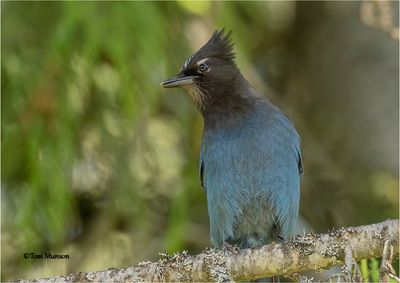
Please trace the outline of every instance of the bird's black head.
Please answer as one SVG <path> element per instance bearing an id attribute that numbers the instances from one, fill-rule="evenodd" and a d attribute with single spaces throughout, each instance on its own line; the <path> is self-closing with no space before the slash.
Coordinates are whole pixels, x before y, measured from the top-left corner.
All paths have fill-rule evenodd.
<path id="1" fill-rule="evenodd" d="M 214 105 L 221 103 L 229 97 L 232 93 L 232 89 L 236 80 L 243 78 L 240 73 L 234 62 L 235 56 L 233 49 L 233 44 L 230 38 L 230 32 L 226 34 L 223 29 L 215 31 L 209 41 L 190 57 L 185 62 L 177 76 L 171 79 L 165 81 L 160 85 L 166 88 L 175 87 L 181 87 L 185 89 L 192 98 L 200 112 L 204 113 L 208 109 Z"/>

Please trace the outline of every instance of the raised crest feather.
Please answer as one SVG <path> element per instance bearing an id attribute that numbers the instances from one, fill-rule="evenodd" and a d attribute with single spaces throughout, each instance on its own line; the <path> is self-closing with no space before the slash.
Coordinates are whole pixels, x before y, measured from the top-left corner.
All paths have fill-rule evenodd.
<path id="1" fill-rule="evenodd" d="M 220 30 L 216 30 L 211 37 L 208 42 L 197 51 L 192 57 L 190 61 L 197 61 L 206 58 L 216 58 L 229 61 L 234 65 L 235 54 L 233 50 L 234 45 L 230 37 L 231 31 L 225 34 L 225 28 Z"/>

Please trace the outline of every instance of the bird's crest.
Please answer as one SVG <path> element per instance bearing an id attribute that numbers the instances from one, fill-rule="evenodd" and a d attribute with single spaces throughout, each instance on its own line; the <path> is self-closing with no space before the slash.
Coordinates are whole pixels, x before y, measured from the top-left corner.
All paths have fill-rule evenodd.
<path id="1" fill-rule="evenodd" d="M 206 44 L 199 49 L 193 56 L 189 58 L 185 64 L 188 65 L 193 62 L 206 58 L 216 58 L 229 61 L 234 65 L 235 54 L 233 50 L 234 45 L 230 37 L 231 31 L 225 34 L 225 28 L 220 30 L 216 30 Z"/>

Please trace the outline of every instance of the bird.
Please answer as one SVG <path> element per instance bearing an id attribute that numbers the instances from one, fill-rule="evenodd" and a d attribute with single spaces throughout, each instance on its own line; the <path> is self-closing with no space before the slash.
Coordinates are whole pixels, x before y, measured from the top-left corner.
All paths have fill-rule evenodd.
<path id="1" fill-rule="evenodd" d="M 215 31 L 207 42 L 196 52 L 186 60 L 176 76 L 161 83 L 161 87 L 168 88 L 180 87 L 184 89 L 192 99 L 196 108 L 201 114 L 204 121 L 199 163 L 200 183 L 206 195 L 210 227 L 211 244 L 218 249 L 235 246 L 242 249 L 258 247 L 273 242 L 282 242 L 292 236 L 298 217 L 300 194 L 300 181 L 303 168 L 299 135 L 294 127 L 291 119 L 252 86 L 244 77 L 235 62 L 236 55 L 231 37 L 232 31 L 226 32 L 224 28 Z"/>

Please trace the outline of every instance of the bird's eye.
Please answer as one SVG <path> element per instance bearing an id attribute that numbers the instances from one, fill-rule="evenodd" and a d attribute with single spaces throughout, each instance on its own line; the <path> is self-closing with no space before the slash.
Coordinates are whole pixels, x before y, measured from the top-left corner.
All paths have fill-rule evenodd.
<path id="1" fill-rule="evenodd" d="M 198 68 L 200 72 L 205 72 L 209 70 L 209 66 L 203 63 L 204 64 L 200 64 Z"/>

